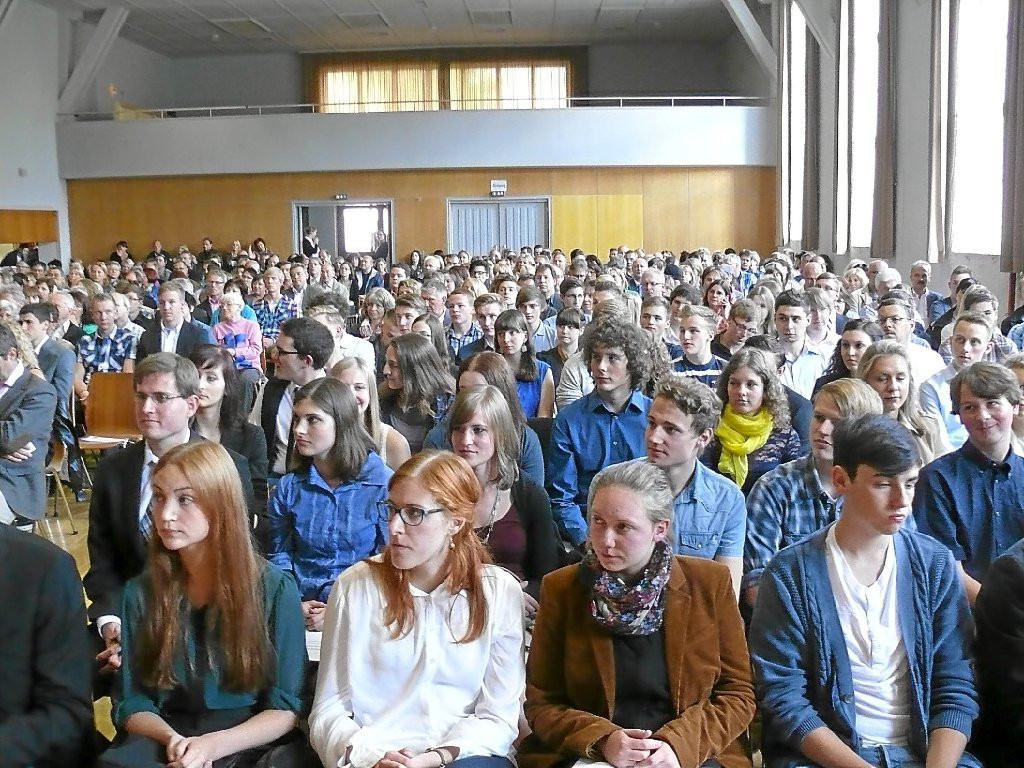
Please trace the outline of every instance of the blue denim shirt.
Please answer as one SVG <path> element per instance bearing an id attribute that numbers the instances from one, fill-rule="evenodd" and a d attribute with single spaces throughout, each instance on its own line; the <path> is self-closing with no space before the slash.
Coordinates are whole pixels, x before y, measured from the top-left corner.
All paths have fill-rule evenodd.
<path id="1" fill-rule="evenodd" d="M 690 481 L 673 500 L 673 512 L 672 545 L 677 554 L 713 559 L 717 556 L 738 557 L 742 555 L 746 528 L 746 510 L 742 493 L 732 481 L 706 467 L 698 461 Z"/>
<path id="2" fill-rule="evenodd" d="M 764 720 L 762 749 L 766 768 L 791 768 L 808 764 L 799 747 L 801 740 L 816 728 L 827 727 L 855 751 L 862 745 L 856 727 L 854 688 L 848 652 L 828 574 L 825 529 L 778 554 L 763 574 L 749 634 L 757 697 Z M 953 560 L 941 545 L 925 536 L 903 529 L 895 534 L 898 615 L 907 655 L 909 681 L 910 747 L 922 764 L 928 749 L 929 733 L 936 728 L 952 728 L 969 736 L 978 708 L 969 655 L 973 630 L 970 610 Z M 960 766 L 981 766 L 975 759 L 965 752 Z"/>
<path id="3" fill-rule="evenodd" d="M 981 582 L 992 562 L 1024 536 L 1024 459 L 1011 449 L 1003 462 L 994 462 L 986 457 L 968 440 L 959 450 L 936 459 L 924 467 L 919 476 L 913 504 L 914 514 L 919 530 L 937 539 L 951 551 L 954 559 L 961 562 L 967 574 Z"/>
<path id="4" fill-rule="evenodd" d="M 333 582 L 342 571 L 364 558 L 377 552 L 387 540 L 387 526 L 378 509 L 378 502 L 386 500 L 388 482 L 393 472 L 371 451 L 357 477 L 332 489 L 312 464 L 307 471 L 291 472 L 283 476 L 273 491 L 268 507 L 269 527 L 268 559 L 295 577 L 302 600 L 316 600 L 327 602 Z"/>
<path id="5" fill-rule="evenodd" d="M 549 494 L 555 519 L 561 529 L 579 546 L 586 537 L 585 511 L 590 484 L 595 474 L 609 465 L 643 457 L 646 453 L 645 440 L 646 422 L 651 399 L 635 389 L 620 414 L 609 411 L 596 392 L 592 392 L 571 403 L 558 413 L 552 427 L 547 474 Z"/>

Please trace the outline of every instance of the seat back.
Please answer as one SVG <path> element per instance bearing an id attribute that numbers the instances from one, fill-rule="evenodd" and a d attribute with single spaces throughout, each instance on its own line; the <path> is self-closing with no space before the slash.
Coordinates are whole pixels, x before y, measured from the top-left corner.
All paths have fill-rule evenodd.
<path id="1" fill-rule="evenodd" d="M 89 395 L 85 402 L 86 427 L 89 435 L 125 439 L 137 439 L 141 437 L 135 420 L 133 374 L 124 372 L 95 372 L 89 381 Z"/>

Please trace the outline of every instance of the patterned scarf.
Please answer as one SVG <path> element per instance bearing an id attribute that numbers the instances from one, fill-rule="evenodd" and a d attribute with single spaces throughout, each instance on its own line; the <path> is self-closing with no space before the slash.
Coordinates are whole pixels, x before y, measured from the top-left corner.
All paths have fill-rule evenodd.
<path id="1" fill-rule="evenodd" d="M 748 474 L 748 455 L 765 445 L 775 424 L 770 410 L 762 406 L 754 416 L 746 416 L 735 412 L 730 405 L 726 405 L 721 421 L 715 431 L 722 448 L 718 469 L 724 474 L 731 476 L 736 484 L 742 489 Z"/>
<path id="2" fill-rule="evenodd" d="M 617 574 L 608 572 L 602 568 L 591 546 L 586 546 L 583 559 L 579 566 L 581 579 L 592 590 L 591 614 L 598 624 L 613 634 L 632 636 L 652 634 L 662 628 L 664 605 L 662 598 L 663 590 L 668 581 L 673 560 L 673 553 L 665 541 L 655 543 L 654 551 L 638 582 L 629 586 Z"/>

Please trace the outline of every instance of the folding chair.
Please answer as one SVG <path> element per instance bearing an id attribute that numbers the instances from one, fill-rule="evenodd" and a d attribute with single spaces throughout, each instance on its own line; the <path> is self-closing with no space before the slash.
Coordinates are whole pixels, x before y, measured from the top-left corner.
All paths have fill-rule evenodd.
<path id="1" fill-rule="evenodd" d="M 133 374 L 124 372 L 92 373 L 89 385 L 89 396 L 84 403 L 86 434 L 78 439 L 82 451 L 97 451 L 124 446 L 131 442 L 142 439 L 135 421 Z M 91 479 L 86 471 L 91 486 Z"/>
<path id="2" fill-rule="evenodd" d="M 52 479 L 53 489 L 53 514 L 55 518 L 59 516 L 57 507 L 58 495 L 64 507 L 73 534 L 79 534 L 74 522 L 69 505 L 60 477 L 60 471 L 66 455 L 66 447 L 58 437 L 52 437 L 50 443 L 51 457 L 44 470 L 45 478 Z"/>

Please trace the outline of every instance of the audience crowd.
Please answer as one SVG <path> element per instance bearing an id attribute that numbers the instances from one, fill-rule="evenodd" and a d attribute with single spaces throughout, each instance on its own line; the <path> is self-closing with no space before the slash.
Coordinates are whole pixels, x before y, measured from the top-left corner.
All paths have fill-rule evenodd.
<path id="1" fill-rule="evenodd" d="M 17 594 L 0 618 L 11 644 L 0 672 L 0 766 L 98 766 L 402 768 L 749 767 L 757 754 L 768 768 L 940 768 L 1023 765 L 1024 696 L 1024 310 L 1001 317 L 997 295 L 958 264 L 944 294 L 930 288 L 932 264 L 915 261 L 906 280 L 884 261 L 852 259 L 841 271 L 825 254 L 697 249 L 679 254 L 615 247 L 605 256 L 528 246 L 487 252 L 328 255 L 308 227 L 299 253 L 279 257 L 263 240 L 168 253 L 158 240 L 138 259 L 123 240 L 104 261 L 45 264 L 21 248 L 0 265 L 0 523 L 0 578 Z M 47 506 L 42 466 L 63 453 L 70 492 L 89 504 L 88 563 L 83 592 L 71 557 L 31 533 Z M 91 390 L 110 372 L 130 377 L 134 418 L 140 439 L 100 457 L 88 484 L 80 444 Z M 110 695 L 114 741 L 94 730 L 92 701 Z"/>

